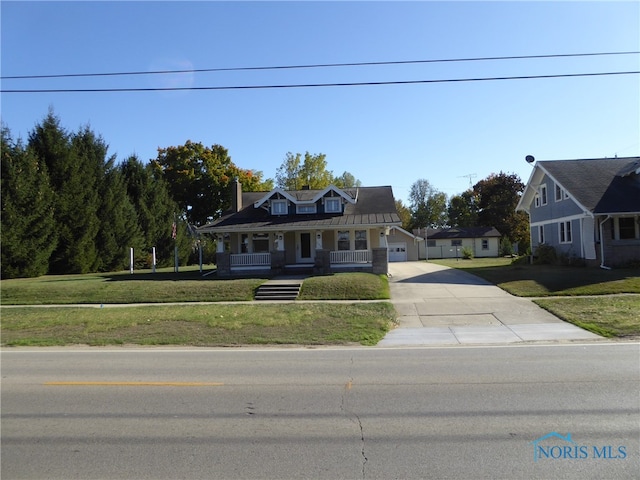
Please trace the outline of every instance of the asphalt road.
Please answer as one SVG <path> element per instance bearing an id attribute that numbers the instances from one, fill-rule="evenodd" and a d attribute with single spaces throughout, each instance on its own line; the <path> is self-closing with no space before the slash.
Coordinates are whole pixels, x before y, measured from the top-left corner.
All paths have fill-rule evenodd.
<path id="1" fill-rule="evenodd" d="M 600 479 L 637 478 L 640 467 L 640 346 L 636 343 L 394 349 L 197 349 L 6 349 L 2 351 L 2 438 L 1 479 L 176 479 L 329 478 L 333 479 L 392 478 L 596 478 Z M 531 443 L 553 431 L 570 441 L 553 436 L 537 444 Z"/>

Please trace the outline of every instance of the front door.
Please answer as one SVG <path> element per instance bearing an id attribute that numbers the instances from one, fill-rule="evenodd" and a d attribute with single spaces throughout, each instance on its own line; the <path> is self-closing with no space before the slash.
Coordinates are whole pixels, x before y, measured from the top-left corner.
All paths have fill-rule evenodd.
<path id="1" fill-rule="evenodd" d="M 312 263 L 313 261 L 312 255 L 311 238 L 311 232 L 300 232 L 297 236 L 296 255 L 296 259 L 298 263 Z"/>

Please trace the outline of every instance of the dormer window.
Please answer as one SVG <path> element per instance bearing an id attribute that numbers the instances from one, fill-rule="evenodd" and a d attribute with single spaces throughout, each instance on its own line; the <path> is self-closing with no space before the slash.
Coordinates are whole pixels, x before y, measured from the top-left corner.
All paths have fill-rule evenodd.
<path id="1" fill-rule="evenodd" d="M 328 213 L 340 213 L 341 211 L 341 203 L 340 198 L 325 198 L 324 202 L 325 212 Z"/>
<path id="2" fill-rule="evenodd" d="M 316 205 L 315 203 L 313 204 L 296 205 L 296 213 L 301 214 L 315 214 L 316 212 Z"/>
<path id="3" fill-rule="evenodd" d="M 288 204 L 287 200 L 273 200 L 271 203 L 271 214 L 274 215 L 286 215 L 288 212 Z"/>

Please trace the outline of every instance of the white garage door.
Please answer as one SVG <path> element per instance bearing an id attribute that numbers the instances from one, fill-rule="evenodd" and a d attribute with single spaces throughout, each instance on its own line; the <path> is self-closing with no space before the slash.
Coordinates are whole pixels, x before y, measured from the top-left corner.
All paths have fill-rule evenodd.
<path id="1" fill-rule="evenodd" d="M 407 252 L 406 243 L 390 243 L 388 247 L 389 255 L 389 262 L 402 262 L 407 261 Z"/>

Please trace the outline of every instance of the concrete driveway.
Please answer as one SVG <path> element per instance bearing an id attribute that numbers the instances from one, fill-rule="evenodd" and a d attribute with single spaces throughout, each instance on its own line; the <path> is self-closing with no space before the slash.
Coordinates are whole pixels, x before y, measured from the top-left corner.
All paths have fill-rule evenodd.
<path id="1" fill-rule="evenodd" d="M 399 262 L 390 264 L 390 286 L 391 300 L 399 314 L 399 327 L 389 332 L 377 346 L 481 344 L 498 344 L 537 341 L 557 342 L 579 340 L 595 340 L 603 338 L 564 321 L 537 306 L 530 300 L 513 296 L 478 277 L 459 270 L 424 262 Z"/>

